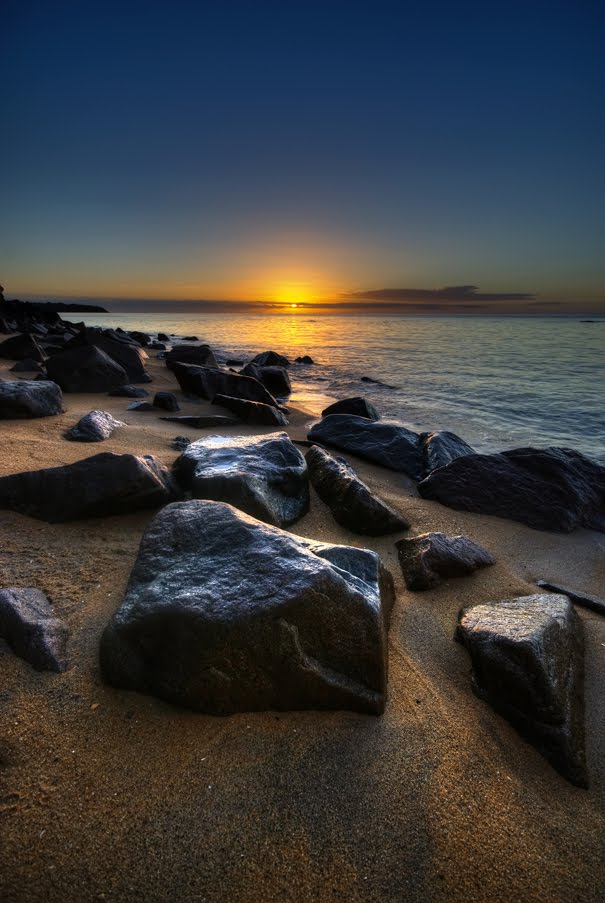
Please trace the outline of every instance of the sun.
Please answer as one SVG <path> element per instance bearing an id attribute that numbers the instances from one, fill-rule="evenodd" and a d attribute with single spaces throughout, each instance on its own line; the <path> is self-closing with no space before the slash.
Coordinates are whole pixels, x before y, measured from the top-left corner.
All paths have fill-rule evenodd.
<path id="1" fill-rule="evenodd" d="M 297 308 L 298 305 L 296 303 L 292 303 L 291 302 L 290 307 L 293 309 Z"/>

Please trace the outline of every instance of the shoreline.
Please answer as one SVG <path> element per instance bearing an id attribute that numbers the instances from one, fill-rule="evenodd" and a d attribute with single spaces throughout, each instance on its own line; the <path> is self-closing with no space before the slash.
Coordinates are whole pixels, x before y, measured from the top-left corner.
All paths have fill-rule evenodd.
<path id="1" fill-rule="evenodd" d="M 532 593 L 537 579 L 548 579 L 600 596 L 605 576 L 605 535 L 586 530 L 554 535 L 493 517 L 452 510 L 420 497 L 409 478 L 345 454 L 360 476 L 380 497 L 409 516 L 412 535 L 431 530 L 465 534 L 491 550 L 496 565 L 419 594 L 406 590 L 393 544 L 402 533 L 378 538 L 358 536 L 339 526 L 312 489 L 311 511 L 289 529 L 293 534 L 377 551 L 395 579 L 396 599 L 389 637 L 389 686 L 386 710 L 381 718 L 345 712 L 258 712 L 216 717 L 190 712 L 138 693 L 119 691 L 103 683 L 98 668 L 98 638 L 122 598 L 142 533 L 155 511 L 53 525 L 2 510 L 0 554 L 4 586 L 40 586 L 69 626 L 69 670 L 58 675 L 35 671 L 0 642 L 3 679 L 0 748 L 1 815 L 0 894 L 5 901 L 200 900 L 599 900 L 605 875 L 605 699 L 601 690 L 605 651 L 605 618 L 578 609 L 586 639 L 586 733 L 590 790 L 572 787 L 503 719 L 471 693 L 469 655 L 452 639 L 457 613 L 465 605 Z M 130 400 L 94 394 L 64 394 L 65 414 L 40 419 L 2 421 L 2 475 L 75 461 L 103 451 L 150 453 L 169 465 L 178 455 L 169 442 L 179 431 L 193 439 L 212 433 L 158 420 L 158 413 L 126 411 Z M 86 445 L 65 441 L 63 431 L 92 409 L 104 409 L 127 424 L 102 443 Z M 206 402 L 185 400 L 164 362 L 149 356 L 150 391 L 175 391 L 184 414 L 218 411 Z M 288 435 L 304 439 L 313 416 L 291 407 Z M 237 425 L 229 434 L 267 434 L 272 428 Z M 0 377 L 7 379 L 12 362 L 1 361 Z"/>

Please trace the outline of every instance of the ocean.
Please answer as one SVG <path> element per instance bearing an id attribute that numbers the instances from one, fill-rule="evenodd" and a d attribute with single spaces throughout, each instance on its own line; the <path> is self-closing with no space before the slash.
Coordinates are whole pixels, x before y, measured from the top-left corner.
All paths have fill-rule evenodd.
<path id="1" fill-rule="evenodd" d="M 360 394 L 372 401 L 385 419 L 395 419 L 417 431 L 447 429 L 457 433 L 479 451 L 496 451 L 514 447 L 560 445 L 574 448 L 605 464 L 605 320 L 588 322 L 568 317 L 390 316 L 314 315 L 295 311 L 283 314 L 151 313 L 110 313 L 85 316 L 87 324 L 197 337 L 211 346 L 221 361 L 232 358 L 246 361 L 259 351 L 276 350 L 291 359 L 307 354 L 315 360 L 314 366 L 294 365 L 289 369 L 294 391 L 289 402 L 316 415 L 334 400 Z"/>

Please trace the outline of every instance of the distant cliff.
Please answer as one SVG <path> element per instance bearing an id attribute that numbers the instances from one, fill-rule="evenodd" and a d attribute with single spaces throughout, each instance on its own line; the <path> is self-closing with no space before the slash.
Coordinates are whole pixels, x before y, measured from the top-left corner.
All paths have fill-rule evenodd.
<path id="1" fill-rule="evenodd" d="M 106 309 L 100 306 L 79 303 L 49 302 L 25 302 L 35 309 L 46 311 L 53 313 L 58 312 L 83 313 L 109 313 Z"/>

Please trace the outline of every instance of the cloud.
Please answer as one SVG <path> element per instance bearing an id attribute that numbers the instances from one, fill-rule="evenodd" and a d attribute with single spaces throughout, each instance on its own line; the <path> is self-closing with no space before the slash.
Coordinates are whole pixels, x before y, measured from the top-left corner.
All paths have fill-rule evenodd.
<path id="1" fill-rule="evenodd" d="M 449 286 L 438 289 L 399 288 L 391 288 L 375 289 L 345 293 L 341 295 L 341 299 L 352 302 L 379 302 L 383 305 L 395 305 L 420 304 L 427 309 L 432 306 L 429 302 L 437 302 L 440 308 L 446 307 L 450 305 L 461 306 L 472 306 L 467 302 L 474 302 L 473 306 L 483 306 L 480 302 L 532 302 L 536 297 L 534 293 L 521 292 L 489 293 L 480 292 L 477 286 L 471 285 Z"/>

